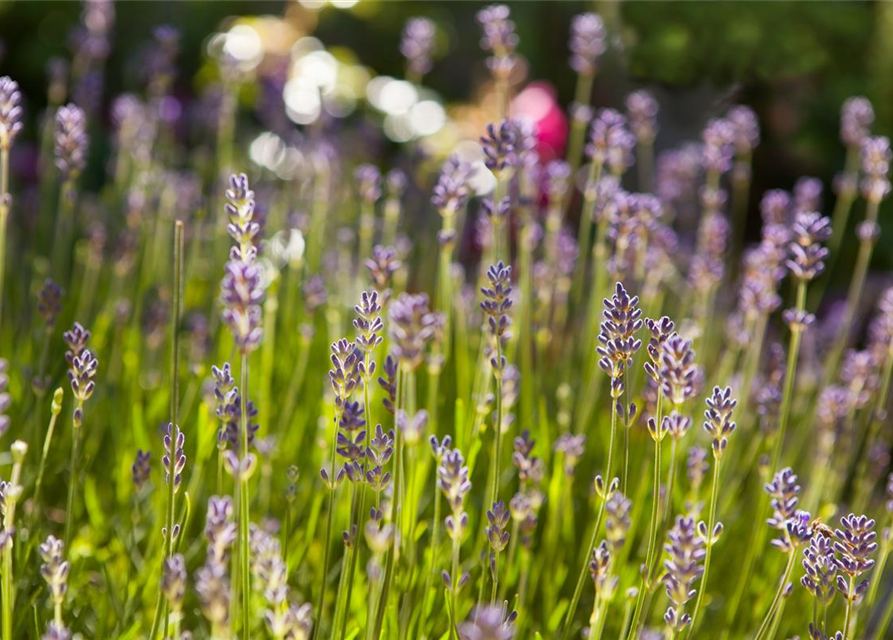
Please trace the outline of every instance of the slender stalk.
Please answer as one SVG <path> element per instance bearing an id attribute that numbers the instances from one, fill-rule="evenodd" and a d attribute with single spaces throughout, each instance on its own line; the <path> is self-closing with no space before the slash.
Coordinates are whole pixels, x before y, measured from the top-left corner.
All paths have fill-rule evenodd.
<path id="1" fill-rule="evenodd" d="M 81 426 L 73 416 L 72 425 L 72 441 L 71 454 L 69 464 L 69 482 L 64 535 L 64 544 L 66 549 L 70 549 L 71 533 L 74 519 L 73 515 L 75 490 L 78 483 L 78 471 L 80 439 Z M 83 416 L 83 401 L 78 399 L 76 412 Z"/>
<path id="2" fill-rule="evenodd" d="M 588 570 L 588 560 L 594 548 L 604 515 L 606 500 L 606 496 L 601 499 L 601 504 L 583 562 L 572 599 L 565 616 L 565 623 L 560 640 L 566 640 L 569 636 L 570 629 L 573 623 L 574 615 L 580 599 Z M 608 458 L 606 487 L 610 486 L 611 480 L 611 468 L 613 448 L 617 424 L 617 417 L 616 402 L 612 402 L 611 431 Z"/>
<path id="3" fill-rule="evenodd" d="M 777 469 L 783 448 L 786 430 L 788 424 L 797 365 L 802 335 L 802 327 L 795 324 L 791 328 L 786 374 L 783 394 L 779 417 L 779 421 L 772 459 L 771 471 Z M 799 312 L 804 310 L 806 299 L 806 282 L 800 279 L 797 286 L 796 308 Z"/>
<path id="4" fill-rule="evenodd" d="M 0 149 L 0 330 L 2 327 L 3 293 L 4 289 L 7 233 L 9 210 L 9 204 L 11 197 L 8 192 L 9 158 L 9 149 L 5 147 Z"/>
<path id="5" fill-rule="evenodd" d="M 325 595 L 325 589 L 329 567 L 331 542 L 335 505 L 335 499 L 336 487 L 335 483 L 336 473 L 336 460 L 337 436 L 341 414 L 340 410 L 336 404 L 331 450 L 331 476 L 329 480 L 329 491 L 328 510 L 325 540 L 323 569 L 317 607 L 316 620 L 312 637 L 317 639 L 321 625 Z"/>
<path id="6" fill-rule="evenodd" d="M 794 567 L 797 555 L 793 546 L 788 553 L 788 561 L 778 588 L 767 612 L 753 640 L 762 640 L 768 630 L 777 610 L 783 596 L 784 590 L 789 580 Z"/>
<path id="7" fill-rule="evenodd" d="M 64 392 L 60 386 L 54 393 L 51 408 L 51 415 L 45 438 L 38 470 L 37 478 L 35 483 L 34 496 L 35 504 L 39 504 L 41 490 L 45 469 L 46 462 L 50 448 L 57 418 L 61 411 Z"/>
<path id="8" fill-rule="evenodd" d="M 597 194 L 597 187 L 602 171 L 602 164 L 598 162 L 591 162 L 584 195 L 584 201 L 581 209 L 578 234 L 579 250 L 574 274 L 572 299 L 574 307 L 578 307 L 583 297 L 585 274 L 590 253 L 590 240 L 592 224 L 592 210 Z M 600 291 L 596 288 L 593 295 L 597 297 Z"/>
<path id="9" fill-rule="evenodd" d="M 893 595 L 888 600 L 888 601 L 879 620 L 872 640 L 881 640 L 887 636 L 887 631 L 893 618 Z"/>
<path id="10" fill-rule="evenodd" d="M 638 631 L 638 624 L 646 594 L 649 589 L 652 578 L 651 569 L 654 563 L 655 549 L 657 541 L 659 524 L 660 480 L 662 451 L 661 418 L 662 390 L 659 386 L 656 413 L 656 424 L 657 432 L 655 440 L 654 467 L 652 493 L 652 508 L 645 567 L 642 577 L 642 583 L 636 600 L 636 604 L 630 628 L 631 640 Z"/>
<path id="11" fill-rule="evenodd" d="M 9 539 L 3 548 L 2 563 L 3 567 L 2 578 L 2 610 L 3 614 L 2 631 L 3 640 L 12 640 L 15 596 L 14 582 L 13 549 L 13 541 Z M 20 484 L 23 462 L 28 446 L 22 441 L 15 441 L 12 446 L 13 466 L 5 499 L 3 525 L 6 532 L 14 532 L 16 504 L 20 496 L 15 494 L 21 489 Z"/>
<path id="12" fill-rule="evenodd" d="M 714 547 L 713 533 L 715 522 L 717 501 L 719 488 L 721 461 L 721 457 L 714 456 L 715 464 L 714 464 L 707 534 L 709 536 L 706 551 L 704 563 L 704 570 L 700 584 L 694 609 L 692 615 L 692 619 L 689 627 L 688 638 L 694 634 L 695 627 L 699 620 L 699 614 L 704 594 L 706 591 L 713 545 Z"/>
<path id="13" fill-rule="evenodd" d="M 862 239 L 859 248 L 848 289 L 846 303 L 845 314 L 831 353 L 827 362 L 826 377 L 830 377 L 836 373 L 845 348 L 849 340 L 868 270 L 876 239 L 870 236 Z M 878 215 L 879 202 L 873 199 L 868 201 L 865 219 L 865 223 L 875 223 Z"/>
<path id="14" fill-rule="evenodd" d="M 853 576 L 850 576 L 848 583 L 848 592 L 845 597 L 846 601 L 845 617 L 844 619 L 843 630 L 844 638 L 849 638 L 850 623 L 852 615 L 853 602 L 854 600 L 855 584 Z"/>
<path id="15" fill-rule="evenodd" d="M 580 165 L 587 125 L 587 121 L 581 117 L 572 117 L 571 129 L 567 155 L 567 160 L 571 168 L 571 176 L 575 175 Z M 594 76 L 588 73 L 584 73 L 577 76 L 574 101 L 578 108 L 588 107 L 591 99 Z"/>
<path id="16" fill-rule="evenodd" d="M 502 349 L 500 336 L 496 336 L 496 360 L 497 366 L 494 370 L 494 374 L 496 385 L 495 395 L 496 407 L 496 418 L 494 428 L 494 436 L 493 483 L 490 504 L 497 502 L 499 489 L 503 411 L 502 386 Z"/>
<path id="17" fill-rule="evenodd" d="M 388 552 L 384 580 L 379 600 L 376 607 L 373 640 L 378 640 L 381 636 L 385 612 L 394 569 L 395 557 L 398 551 L 398 541 L 399 529 L 397 520 L 402 466 L 400 455 L 403 446 L 401 436 L 400 429 L 395 429 L 395 458 L 393 480 L 393 495 L 391 503 L 391 521 L 394 527 L 394 537 L 391 548 Z M 397 404 L 398 410 L 403 408 L 405 394 L 403 380 L 404 372 L 401 365 L 398 369 L 397 384 Z"/>
<path id="18" fill-rule="evenodd" d="M 250 599 L 251 591 L 250 587 L 249 506 L 250 497 L 247 474 L 241 468 L 238 477 L 240 492 L 239 529 L 239 552 L 242 606 L 242 638 L 249 638 L 251 633 L 250 616 Z M 241 463 L 248 457 L 248 419 L 247 415 L 248 399 L 249 357 L 247 352 L 243 352 L 241 356 L 240 384 L 242 395 L 240 406 Z"/>

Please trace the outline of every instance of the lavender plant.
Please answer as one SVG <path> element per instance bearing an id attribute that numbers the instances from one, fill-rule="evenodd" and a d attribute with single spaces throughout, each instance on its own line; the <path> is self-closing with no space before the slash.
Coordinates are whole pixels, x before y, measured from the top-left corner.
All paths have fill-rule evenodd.
<path id="1" fill-rule="evenodd" d="M 152 29 L 137 59 L 124 61 L 112 2 L 89 0 L 72 31 L 70 55 L 49 67 L 45 95 L 29 95 L 40 80 L 0 78 L 0 436 L 9 439 L 0 458 L 0 634 L 4 639 L 123 638 L 424 639 L 653 638 L 886 638 L 893 618 L 889 398 L 893 374 L 893 293 L 882 271 L 891 149 L 866 98 L 848 99 L 841 112 L 842 172 L 831 192 L 819 177 L 797 177 L 764 162 L 782 148 L 788 168 L 804 147 L 788 144 L 783 118 L 747 87 L 730 107 L 686 102 L 686 118 L 705 123 L 698 141 L 683 141 L 677 88 L 631 86 L 622 70 L 642 70 L 623 11 L 580 14 L 567 26 L 571 87 L 541 64 L 535 42 L 522 42 L 532 8 L 489 5 L 478 12 L 481 70 L 457 104 L 443 104 L 442 82 L 467 49 L 450 24 L 451 10 L 426 8 L 427 17 L 395 17 L 402 34 L 391 48 L 403 78 L 380 75 L 370 60 L 326 42 L 345 3 L 293 4 L 286 16 L 228 20 L 197 51 L 174 26 Z M 386 15 L 362 3 L 350 15 L 374 34 Z M 108 95 L 110 64 L 129 71 L 128 94 Z M 62 411 L 72 412 L 72 438 L 56 432 Z M 706 403 L 704 430 L 690 428 L 700 402 Z M 825 153 L 811 165 L 817 172 L 835 157 Z M 131 24 L 132 8 L 120 6 L 121 23 Z"/>

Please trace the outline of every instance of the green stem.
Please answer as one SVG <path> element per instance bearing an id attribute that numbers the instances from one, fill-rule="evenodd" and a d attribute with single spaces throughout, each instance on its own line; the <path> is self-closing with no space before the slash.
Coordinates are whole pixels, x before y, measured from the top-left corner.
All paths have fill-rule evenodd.
<path id="1" fill-rule="evenodd" d="M 774 472 L 778 467 L 783 447 L 786 430 L 788 424 L 797 365 L 802 334 L 802 327 L 793 324 L 791 331 L 783 396 L 779 416 L 779 422 L 770 471 Z M 803 311 L 806 299 L 806 281 L 800 279 L 797 286 L 797 298 L 796 307 L 797 311 Z"/>
<path id="2" fill-rule="evenodd" d="M 247 474 L 241 468 L 238 477 L 240 490 L 239 533 L 239 554 L 241 581 L 242 611 L 242 637 L 246 639 L 250 637 L 251 630 L 250 619 L 250 600 L 251 590 L 250 586 L 249 509 L 250 497 Z M 241 456 L 240 465 L 248 457 L 248 419 L 247 414 L 248 400 L 249 360 L 248 353 L 243 351 L 241 357 L 240 385 L 242 394 L 240 422 L 241 448 L 240 452 Z"/>
<path id="3" fill-rule="evenodd" d="M 5 147 L 0 150 L 0 330 L 2 327 L 3 293 L 4 289 L 7 234 L 9 207 L 7 203 L 7 199 L 12 197 L 8 194 L 9 154 L 9 149 Z"/>
<path id="4" fill-rule="evenodd" d="M 582 565 L 573 596 L 565 617 L 565 622 L 561 637 L 562 640 L 567 640 L 573 621 L 574 615 L 580 599 L 588 570 L 589 558 L 595 545 L 604 514 L 607 495 L 601 498 L 601 504 Z M 612 401 L 611 434 L 608 457 L 607 476 L 605 483 L 606 492 L 611 483 L 611 469 L 612 455 L 617 423 L 617 417 L 616 402 Z"/>
<path id="5" fill-rule="evenodd" d="M 656 417 L 657 438 L 655 442 L 653 484 L 652 489 L 652 509 L 645 567 L 642 577 L 642 583 L 636 601 L 635 610 L 630 628 L 630 636 L 628 640 L 632 640 L 638 629 L 638 624 L 646 594 L 650 586 L 651 578 L 651 568 L 654 564 L 655 548 L 657 542 L 659 514 L 661 461 L 662 451 L 661 418 L 662 391 L 659 386 L 658 393 Z"/>
<path id="6" fill-rule="evenodd" d="M 81 427 L 75 424 L 73 418 L 72 431 L 72 443 L 69 470 L 70 475 L 69 482 L 64 535 L 64 545 L 66 549 L 70 549 L 71 534 L 73 523 L 74 496 L 78 480 L 79 449 L 80 441 L 80 433 Z M 83 410 L 83 400 L 78 400 L 77 408 L 82 414 Z"/>
<path id="7" fill-rule="evenodd" d="M 707 533 L 708 539 L 704 564 L 704 570 L 699 589 L 689 628 L 688 637 L 693 635 L 698 619 L 703 597 L 706 591 L 713 545 L 714 547 L 713 532 L 715 524 L 716 508 L 719 489 L 721 458 L 714 455 L 715 460 L 712 484 L 709 516 Z"/>
<path id="8" fill-rule="evenodd" d="M 784 573 L 768 610 L 753 640 L 761 640 L 768 630 L 783 596 L 784 590 L 789 580 L 794 567 L 797 555 L 793 546 L 788 553 L 788 561 Z"/>

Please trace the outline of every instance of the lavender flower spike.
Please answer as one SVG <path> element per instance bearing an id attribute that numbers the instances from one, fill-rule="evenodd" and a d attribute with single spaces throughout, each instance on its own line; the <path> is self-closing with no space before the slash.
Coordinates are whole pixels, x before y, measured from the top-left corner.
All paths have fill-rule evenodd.
<path id="1" fill-rule="evenodd" d="M 258 347 L 263 335 L 261 323 L 261 304 L 265 295 L 261 267 L 256 263 L 243 262 L 240 258 L 227 262 L 224 276 L 221 285 L 220 301 L 223 305 L 222 318 L 232 333 L 238 348 L 244 353 L 249 353 Z"/>
<path id="2" fill-rule="evenodd" d="M 569 42 L 569 48 L 571 52 L 570 63 L 571 68 L 578 74 L 592 76 L 597 72 L 597 61 L 606 50 L 606 32 L 603 20 L 596 13 L 584 13 L 574 17 L 571 24 L 571 30 Z"/>
<path id="3" fill-rule="evenodd" d="M 829 250 L 821 245 L 831 237 L 831 224 L 829 219 L 814 212 L 804 212 L 797 215 L 791 229 L 792 239 L 789 246 L 790 257 L 785 263 L 796 279 L 806 282 L 811 281 L 824 271 L 824 259 L 828 256 Z"/>
<path id="4" fill-rule="evenodd" d="M 737 404 L 737 400 L 731 398 L 731 388 L 727 387 L 723 390 L 718 387 L 714 387 L 713 394 L 706 401 L 708 408 L 705 414 L 704 428 L 713 438 L 713 453 L 716 460 L 721 458 L 727 446 L 727 437 L 736 430 L 736 425 L 731 419 L 731 415 Z"/>
<path id="5" fill-rule="evenodd" d="M 672 604 L 665 613 L 664 619 L 669 628 L 676 631 L 684 629 L 691 621 L 690 615 L 684 612 L 685 604 L 696 594 L 692 586 L 703 571 L 701 563 L 705 555 L 703 539 L 697 535 L 694 519 L 677 516 L 675 524 L 668 534 L 668 541 L 664 547 L 669 557 L 664 563 L 666 571 L 664 581 L 667 595 Z"/>
<path id="6" fill-rule="evenodd" d="M 420 80 L 432 67 L 431 55 L 435 44 L 436 28 L 434 22 L 426 18 L 415 17 L 408 20 L 404 27 L 400 47 L 400 52 L 406 59 L 408 75 Z"/>
<path id="7" fill-rule="evenodd" d="M 83 110 L 72 104 L 58 108 L 56 116 L 55 149 L 56 165 L 62 176 L 63 181 L 75 180 L 79 175 L 86 163 L 88 141 L 86 129 L 87 123 Z"/>
<path id="8" fill-rule="evenodd" d="M 14 140 L 22 128 L 21 118 L 22 120 L 21 95 L 17 83 L 7 76 L 2 76 L 0 80 L 0 151 L 8 151 L 11 147 Z"/>
<path id="9" fill-rule="evenodd" d="M 231 251 L 231 259 L 249 263 L 254 262 L 258 250 L 254 247 L 255 239 L 260 234 L 260 225 L 254 221 L 255 204 L 255 193 L 250 189 L 246 174 L 233 174 L 230 178 L 229 187 L 225 192 L 226 201 L 224 208 L 230 221 L 227 227 L 227 232 L 239 246 Z"/>

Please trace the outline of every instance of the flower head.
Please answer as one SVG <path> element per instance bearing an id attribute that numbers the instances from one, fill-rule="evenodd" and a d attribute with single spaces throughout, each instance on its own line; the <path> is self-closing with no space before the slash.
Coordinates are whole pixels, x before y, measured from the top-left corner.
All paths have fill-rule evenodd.
<path id="1" fill-rule="evenodd" d="M 676 630 L 684 629 L 692 619 L 688 614 L 683 612 L 685 605 L 696 593 L 692 586 L 703 571 L 702 561 L 705 555 L 703 540 L 697 534 L 694 519 L 677 516 L 674 526 L 668 533 L 668 542 L 664 545 L 668 557 L 664 564 L 666 571 L 664 583 L 668 597 L 672 603 L 664 617 L 666 624 Z"/>
<path id="2" fill-rule="evenodd" d="M 232 332 L 236 344 L 243 353 L 249 353 L 258 347 L 263 335 L 263 329 L 261 325 L 261 305 L 265 294 L 261 267 L 256 263 L 248 263 L 241 260 L 231 260 L 226 263 L 226 269 L 221 285 L 220 299 L 223 306 L 222 319 Z"/>
<path id="3" fill-rule="evenodd" d="M 657 117 L 659 106 L 656 100 L 651 93 L 645 90 L 638 90 L 628 95 L 626 99 L 626 105 L 630 128 L 640 143 L 651 144 L 657 133 Z"/>
<path id="4" fill-rule="evenodd" d="M 391 302 L 389 310 L 389 327 L 394 353 L 401 366 L 411 370 L 417 369 L 423 362 L 426 347 L 435 335 L 436 328 L 439 322 L 438 315 L 430 311 L 428 297 L 424 294 L 415 294 L 403 293 Z"/>
<path id="5" fill-rule="evenodd" d="M 726 118 L 732 126 L 734 130 L 733 144 L 735 148 L 736 153 L 740 155 L 749 155 L 759 143 L 760 139 L 760 128 L 756 115 L 752 109 L 744 105 L 736 105 L 731 108 L 726 115 Z"/>
<path id="6" fill-rule="evenodd" d="M 433 190 L 432 203 L 442 215 L 454 215 L 464 207 L 468 200 L 470 193 L 468 182 L 474 171 L 472 165 L 463 161 L 457 155 L 452 155 L 443 164 L 436 184 Z"/>
<path id="7" fill-rule="evenodd" d="M 432 65 L 431 57 L 435 42 L 436 30 L 434 22 L 425 18 L 414 17 L 409 19 L 404 26 L 399 50 L 406 60 L 407 68 L 411 75 L 420 78 L 430 70 Z"/>
<path id="8" fill-rule="evenodd" d="M 56 114 L 55 151 L 56 165 L 62 175 L 63 181 L 74 180 L 79 176 L 86 163 L 88 141 L 86 129 L 86 117 L 82 109 L 72 104 L 68 104 L 59 108 Z"/>
<path id="9" fill-rule="evenodd" d="M 695 395 L 695 384 L 698 368 L 694 363 L 695 352 L 692 347 L 692 342 L 684 339 L 674 332 L 664 343 L 662 349 L 659 374 L 664 395 L 677 407 Z"/>
<path id="10" fill-rule="evenodd" d="M 2 76 L 0 80 L 0 150 L 7 151 L 11 148 L 12 143 L 22 128 L 22 121 L 21 94 L 17 83 L 7 76 Z"/>
<path id="11" fill-rule="evenodd" d="M 841 527 L 834 531 L 835 539 L 832 546 L 837 555 L 837 561 L 839 572 L 847 576 L 852 580 L 849 584 L 842 574 L 837 576 L 837 586 L 844 598 L 854 602 L 859 601 L 867 590 L 870 582 L 866 579 L 851 589 L 850 584 L 874 566 L 875 562 L 870 556 L 877 548 L 875 526 L 875 520 L 871 519 L 864 515 L 851 514 L 841 517 L 840 522 Z"/>
<path id="12" fill-rule="evenodd" d="M 514 640 L 515 636 L 514 622 L 517 617 L 517 613 L 513 611 L 507 615 L 504 608 L 491 605 L 481 605 L 471 612 L 468 619 L 459 625 L 458 631 L 460 640 Z"/>
<path id="13" fill-rule="evenodd" d="M 138 449 L 135 460 L 131 469 L 133 482 L 138 492 L 148 480 L 151 469 L 150 464 L 151 452 Z"/>
<path id="14" fill-rule="evenodd" d="M 255 219 L 255 212 L 256 204 L 254 191 L 250 189 L 247 176 L 243 173 L 238 175 L 234 174 L 230 176 L 229 185 L 225 192 L 226 203 L 224 209 L 230 221 L 227 227 L 227 231 L 234 241 L 240 246 L 231 249 L 231 260 L 239 260 L 243 262 L 250 263 L 255 260 L 257 253 L 255 238 L 260 234 L 260 225 Z"/>
<path id="15" fill-rule="evenodd" d="M 714 387 L 712 396 L 706 399 L 707 408 L 705 415 L 704 429 L 713 437 L 713 453 L 715 458 L 721 458 L 727 445 L 727 437 L 736 430 L 736 425 L 731 419 L 732 412 L 737 405 L 737 401 L 731 397 L 731 388 L 720 389 L 720 387 Z"/>
<path id="16" fill-rule="evenodd" d="M 806 573 L 801 579 L 801 585 L 815 597 L 822 604 L 826 605 L 833 599 L 835 592 L 835 577 L 838 569 L 836 559 L 832 547 L 832 541 L 820 532 L 816 532 L 811 539 L 809 545 L 804 548 L 802 565 Z"/>
<path id="17" fill-rule="evenodd" d="M 824 271 L 824 260 L 828 254 L 828 249 L 821 245 L 831 237 L 831 224 L 829 219 L 814 212 L 802 212 L 797 215 L 791 228 L 791 241 L 789 245 L 790 258 L 785 263 L 795 278 L 808 282 L 812 280 Z"/>
<path id="18" fill-rule="evenodd" d="M 862 185 L 862 191 L 865 198 L 871 202 L 878 203 L 889 194 L 891 188 L 889 178 L 890 163 L 893 158 L 889 139 L 882 136 L 864 138 L 861 147 L 862 170 L 864 174 Z"/>
<path id="19" fill-rule="evenodd" d="M 596 349 L 600 357 L 599 366 L 615 380 L 619 379 L 631 363 L 633 356 L 641 346 L 641 341 L 634 336 L 642 327 L 641 311 L 638 307 L 639 296 L 630 296 L 622 284 L 617 282 L 613 298 L 604 300 L 604 318 L 598 338 L 601 345 Z"/>
<path id="20" fill-rule="evenodd" d="M 606 49 L 606 30 L 603 21 L 599 15 L 590 12 L 577 15 L 572 19 L 569 43 L 569 48 L 571 52 L 570 65 L 575 72 L 582 75 L 594 75 L 597 70 L 597 62 Z"/>
<path id="21" fill-rule="evenodd" d="M 867 98 L 860 96 L 847 98 L 841 109 L 840 134 L 841 141 L 848 147 L 859 149 L 864 140 L 868 137 L 875 118 L 873 107 Z"/>
<path id="22" fill-rule="evenodd" d="M 627 128 L 627 122 L 625 116 L 613 109 L 602 109 L 592 123 L 589 135 L 589 141 L 586 147 L 586 152 L 592 161 L 600 165 L 607 165 L 613 174 L 621 174 L 633 161 L 632 150 L 635 144 L 635 137 Z"/>

